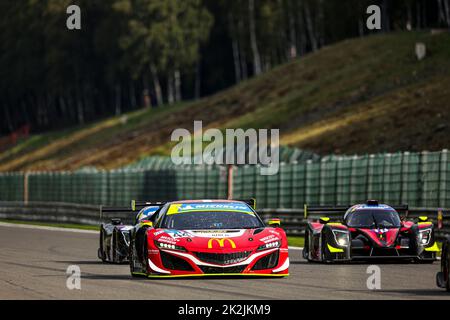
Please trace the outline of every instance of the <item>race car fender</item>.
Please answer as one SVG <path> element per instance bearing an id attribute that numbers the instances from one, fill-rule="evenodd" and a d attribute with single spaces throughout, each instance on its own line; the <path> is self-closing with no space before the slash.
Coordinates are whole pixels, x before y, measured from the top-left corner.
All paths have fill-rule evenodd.
<path id="1" fill-rule="evenodd" d="M 427 221 L 425 222 L 419 222 L 412 228 L 416 232 L 417 246 L 417 250 L 418 250 L 417 254 L 420 260 L 425 261 L 429 261 L 431 262 L 437 259 L 436 258 L 437 254 L 440 250 L 435 239 L 434 226 L 432 222 Z"/>
<path id="2" fill-rule="evenodd" d="M 323 261 L 330 261 L 349 260 L 351 251 L 351 241 L 350 232 L 347 227 L 340 223 L 328 223 L 323 226 L 321 233 L 322 237 L 321 248 L 322 254 L 321 256 Z"/>
<path id="3" fill-rule="evenodd" d="M 436 275 L 436 280 L 437 286 L 441 288 L 445 288 L 449 293 L 450 291 L 450 246 L 450 236 L 447 236 L 443 242 L 442 249 L 441 259 L 440 270 Z"/>

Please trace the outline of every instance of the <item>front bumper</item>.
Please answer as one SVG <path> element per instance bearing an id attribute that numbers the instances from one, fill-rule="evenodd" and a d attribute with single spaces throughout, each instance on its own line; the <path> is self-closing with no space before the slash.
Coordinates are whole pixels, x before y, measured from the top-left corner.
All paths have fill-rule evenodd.
<path id="1" fill-rule="evenodd" d="M 145 275 L 151 278 L 186 277 L 209 277 L 240 276 L 283 277 L 288 275 L 289 261 L 287 248 L 275 248 L 262 251 L 253 251 L 245 258 L 238 262 L 224 264 L 207 262 L 203 255 L 193 252 L 182 252 L 164 249 L 158 250 L 149 250 L 148 261 L 149 259 L 149 269 Z M 237 253 L 230 253 L 227 255 L 233 255 Z"/>
<path id="2" fill-rule="evenodd" d="M 427 247 L 420 247 L 414 250 L 407 248 L 385 247 L 387 248 L 373 247 L 366 249 L 356 249 L 352 250 L 351 257 L 352 260 L 371 260 L 375 259 L 386 260 L 405 260 L 428 261 L 437 261 L 437 255 L 436 253 L 440 251 L 436 243 L 431 246 Z"/>

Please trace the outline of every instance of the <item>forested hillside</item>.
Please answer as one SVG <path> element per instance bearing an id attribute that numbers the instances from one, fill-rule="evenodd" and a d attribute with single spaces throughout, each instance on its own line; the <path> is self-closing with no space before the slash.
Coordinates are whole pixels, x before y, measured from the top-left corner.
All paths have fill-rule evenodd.
<path id="1" fill-rule="evenodd" d="M 219 0 L 23 0 L 1 0 L 0 5 L 0 135 L 9 135 L 19 130 L 38 133 L 80 125 L 143 108 L 165 108 L 169 105 L 208 96 L 252 77 L 267 73 L 277 66 L 298 59 L 302 60 L 308 53 L 349 38 L 362 37 L 377 33 L 450 27 L 450 0 Z M 378 4 L 382 10 L 382 30 L 369 31 L 365 26 L 367 6 Z M 67 7 L 72 4 L 79 5 L 81 12 L 81 30 L 68 30 L 66 26 Z M 379 50 L 375 49 L 366 54 L 377 56 Z M 305 77 L 315 77 L 298 70 Z"/>
<path id="2" fill-rule="evenodd" d="M 193 102 L 176 104 L 162 108 L 144 109 L 85 125 L 50 133 L 33 135 L 0 154 L 0 171 L 29 169 L 46 170 L 77 169 L 86 166 L 95 166 L 99 168 L 116 168 L 130 163 L 148 155 L 162 154 L 169 155 L 171 150 L 170 135 L 175 128 L 185 128 L 192 131 L 194 120 L 204 120 L 204 126 L 223 128 L 280 128 L 282 143 L 323 154 L 332 153 L 345 154 L 408 151 L 439 150 L 450 146 L 450 33 L 432 34 L 428 32 L 405 32 L 359 38 L 324 47 L 316 52 L 297 59 L 210 97 Z M 418 61 L 413 50 L 417 42 L 425 43 L 428 53 L 425 59 Z"/>

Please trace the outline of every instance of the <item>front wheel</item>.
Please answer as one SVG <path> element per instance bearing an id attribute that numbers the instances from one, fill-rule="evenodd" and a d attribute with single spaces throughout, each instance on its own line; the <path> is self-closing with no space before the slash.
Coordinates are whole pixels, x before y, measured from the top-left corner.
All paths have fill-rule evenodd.
<path id="1" fill-rule="evenodd" d="M 445 282 L 446 291 L 450 293 L 450 252 L 448 247 L 449 243 L 444 241 L 444 245 L 442 249 L 442 253 L 441 257 L 442 261 L 441 262 L 443 267 L 442 270 Z"/>
<path id="2" fill-rule="evenodd" d="M 104 238 L 103 231 L 101 228 L 100 235 L 99 245 L 98 254 L 98 258 L 102 260 L 102 262 L 106 262 L 106 255 L 104 251 L 103 242 L 104 244 Z"/>
<path id="3" fill-rule="evenodd" d="M 331 262 L 331 260 L 328 253 L 327 252 L 326 240 L 324 239 L 322 240 L 321 251 L 321 261 L 325 263 L 327 263 Z"/>
<path id="4" fill-rule="evenodd" d="M 324 234 L 322 235 L 321 248 L 321 261 L 325 263 L 330 263 L 335 262 L 335 255 L 329 251 L 327 243 L 328 245 L 326 234 Z"/>
<path id="5" fill-rule="evenodd" d="M 302 256 L 305 260 L 312 261 L 309 258 L 309 234 L 307 229 L 305 232 L 304 243 L 304 247 L 302 251 Z"/>
<path id="6" fill-rule="evenodd" d="M 134 277 L 137 277 L 140 276 L 135 273 L 134 265 L 135 261 L 134 246 L 134 241 L 131 240 L 130 242 L 129 251 L 129 260 L 130 272 L 133 278 Z"/>

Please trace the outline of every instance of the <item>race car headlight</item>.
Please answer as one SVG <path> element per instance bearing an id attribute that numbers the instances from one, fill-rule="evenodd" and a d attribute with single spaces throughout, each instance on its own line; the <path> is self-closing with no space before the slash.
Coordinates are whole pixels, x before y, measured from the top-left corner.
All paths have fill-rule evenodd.
<path id="1" fill-rule="evenodd" d="M 349 237 L 348 233 L 343 231 L 337 230 L 332 230 L 335 240 L 336 244 L 340 245 L 338 246 L 343 246 L 345 247 L 349 245 Z"/>
<path id="2" fill-rule="evenodd" d="M 266 243 L 258 247 L 257 251 L 266 250 L 266 249 L 279 248 L 281 245 L 281 241 L 274 241 L 272 242 Z"/>
<path id="3" fill-rule="evenodd" d="M 430 229 L 419 230 L 418 240 L 420 245 L 428 245 L 431 239 L 431 234 L 432 230 Z"/>
<path id="4" fill-rule="evenodd" d="M 166 243 L 162 242 L 154 241 L 155 244 L 158 248 L 163 249 L 175 250 L 180 251 L 184 251 L 185 253 L 186 249 L 185 248 L 177 245 Z"/>

